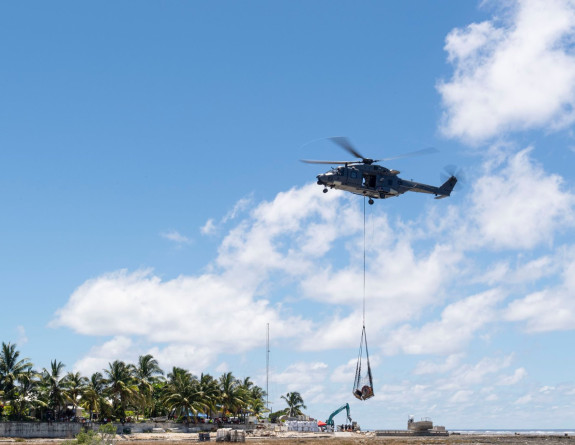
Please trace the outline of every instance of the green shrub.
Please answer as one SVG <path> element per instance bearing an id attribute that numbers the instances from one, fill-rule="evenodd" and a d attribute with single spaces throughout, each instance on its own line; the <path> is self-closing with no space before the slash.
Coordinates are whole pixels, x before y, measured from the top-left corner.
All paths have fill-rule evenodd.
<path id="1" fill-rule="evenodd" d="M 93 430 L 81 431 L 76 437 L 76 441 L 65 445 L 72 445 L 75 443 L 79 445 L 110 445 L 114 444 L 114 440 L 116 433 L 116 427 L 112 424 L 107 424 L 99 427 L 97 432 Z"/>

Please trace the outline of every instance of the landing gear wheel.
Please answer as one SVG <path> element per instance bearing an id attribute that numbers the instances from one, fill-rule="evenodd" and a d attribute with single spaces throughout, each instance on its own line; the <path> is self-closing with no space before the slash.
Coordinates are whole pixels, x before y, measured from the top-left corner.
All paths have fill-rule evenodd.
<path id="1" fill-rule="evenodd" d="M 368 201 L 369 204 L 372 205 L 374 204 L 374 200 L 370 198 Z"/>
<path id="2" fill-rule="evenodd" d="M 325 187 L 323 190 L 323 193 L 327 193 L 328 191 L 327 187 L 326 189 Z"/>

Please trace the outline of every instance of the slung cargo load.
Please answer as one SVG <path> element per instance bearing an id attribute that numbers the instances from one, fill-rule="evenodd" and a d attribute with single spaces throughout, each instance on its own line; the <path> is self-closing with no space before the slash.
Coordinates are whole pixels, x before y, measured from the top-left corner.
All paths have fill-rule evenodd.
<path id="1" fill-rule="evenodd" d="M 353 395 L 360 400 L 366 400 L 374 396 L 372 373 L 370 366 L 367 342 L 365 324 L 362 329 L 362 334 L 360 344 L 353 391 Z"/>

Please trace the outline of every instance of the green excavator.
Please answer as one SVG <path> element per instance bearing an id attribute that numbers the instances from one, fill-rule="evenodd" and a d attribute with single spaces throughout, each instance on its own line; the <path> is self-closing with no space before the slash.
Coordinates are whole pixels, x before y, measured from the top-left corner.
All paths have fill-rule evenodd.
<path id="1" fill-rule="evenodd" d="M 333 412 L 326 421 L 326 424 L 333 427 L 334 426 L 334 422 L 333 418 L 338 414 L 345 409 L 347 412 L 347 420 L 351 423 L 352 423 L 352 419 L 350 416 L 350 408 L 348 403 L 345 404 Z"/>

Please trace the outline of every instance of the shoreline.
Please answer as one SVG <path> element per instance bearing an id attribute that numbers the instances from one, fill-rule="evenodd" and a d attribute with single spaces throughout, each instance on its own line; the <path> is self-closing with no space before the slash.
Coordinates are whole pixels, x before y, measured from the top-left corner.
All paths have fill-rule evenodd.
<path id="1" fill-rule="evenodd" d="M 291 445 L 295 443 L 302 445 L 327 445 L 326 442 L 336 445 L 450 445 L 489 445 L 535 445 L 543 442 L 547 445 L 560 445 L 575 444 L 575 435 L 518 433 L 513 434 L 492 432 L 472 433 L 450 432 L 448 436 L 377 436 L 373 430 L 369 432 L 311 433 L 285 432 L 268 435 L 246 435 L 246 442 L 254 445 L 258 444 Z M 122 445 L 160 445 L 167 444 L 176 445 L 186 443 L 199 443 L 199 433 L 136 433 L 127 435 L 116 435 L 115 442 Z M 70 439 L 24 439 L 1 437 L 0 444 L 24 443 L 28 445 L 58 445 Z M 215 432 L 210 437 L 210 442 L 215 442 Z"/>

